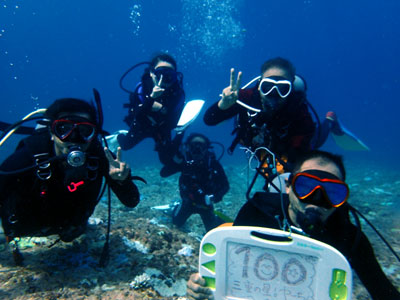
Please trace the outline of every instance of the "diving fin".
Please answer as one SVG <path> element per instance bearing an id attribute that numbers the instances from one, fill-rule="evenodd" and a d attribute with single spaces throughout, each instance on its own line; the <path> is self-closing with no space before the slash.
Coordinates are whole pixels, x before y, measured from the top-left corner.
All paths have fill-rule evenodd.
<path id="1" fill-rule="evenodd" d="M 165 214 L 170 215 L 172 215 L 175 208 L 181 203 L 180 200 L 175 200 L 175 201 L 169 204 L 164 205 L 154 206 L 149 209 L 154 210 L 158 210 Z"/>
<path id="2" fill-rule="evenodd" d="M 345 150 L 356 151 L 368 151 L 370 150 L 368 146 L 366 145 L 357 137 L 351 132 L 347 129 L 338 121 L 337 120 L 337 125 L 339 126 L 338 130 L 332 131 L 331 132 L 333 138 L 336 144 L 340 147 Z"/>
<path id="3" fill-rule="evenodd" d="M 170 204 L 165 204 L 167 205 L 163 205 L 155 206 L 151 207 L 152 210 L 168 210 L 172 207 L 171 206 Z"/>
<path id="4" fill-rule="evenodd" d="M 201 111 L 202 108 L 205 102 L 204 100 L 199 99 L 197 100 L 192 100 L 186 103 L 179 120 L 176 128 L 174 129 L 178 132 L 184 131 L 197 117 Z"/>
<path id="5" fill-rule="evenodd" d="M 118 147 L 120 146 L 118 142 L 117 138 L 119 134 L 125 134 L 125 135 L 129 132 L 126 130 L 118 130 L 112 134 L 105 137 L 107 144 L 107 145 L 111 152 L 116 153 Z M 105 146 L 105 144 L 102 145 Z"/>

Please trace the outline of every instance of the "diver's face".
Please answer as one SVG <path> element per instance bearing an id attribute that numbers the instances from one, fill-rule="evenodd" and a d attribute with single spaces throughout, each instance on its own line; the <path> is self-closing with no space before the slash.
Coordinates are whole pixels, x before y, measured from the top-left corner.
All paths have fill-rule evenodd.
<path id="1" fill-rule="evenodd" d="M 197 162 L 199 162 L 203 160 L 206 156 L 208 150 L 207 143 L 202 137 L 196 137 L 192 139 L 188 145 L 188 149 L 190 156 L 190 158 Z"/>
<path id="2" fill-rule="evenodd" d="M 175 83 L 176 79 L 176 72 L 174 67 L 171 63 L 164 61 L 159 61 L 154 68 L 154 72 L 152 72 L 153 83 L 158 86 L 162 88 L 167 88 L 171 86 Z"/>
<path id="3" fill-rule="evenodd" d="M 285 99 L 281 98 L 278 93 L 275 91 L 265 96 L 260 92 L 261 101 L 262 103 L 263 111 L 272 111 L 277 109 L 281 107 L 285 101 Z M 288 75 L 286 71 L 280 68 L 276 67 L 274 67 L 267 69 L 262 75 L 262 79 L 268 77 L 274 77 L 272 76 L 282 77 L 290 81 L 289 75 Z"/>
<path id="4" fill-rule="evenodd" d="M 67 141 L 63 141 L 59 138 L 52 131 L 51 133 L 51 138 L 54 142 L 54 147 L 56 155 L 65 155 L 69 153 L 71 148 L 75 147 L 79 147 L 80 150 L 85 152 L 89 147 L 91 142 L 83 143 L 78 143 Z M 86 113 L 70 113 L 66 114 L 59 114 L 58 119 L 66 118 L 71 117 L 76 117 L 80 118 L 85 119 L 89 122 L 91 122 L 90 119 L 90 115 Z"/>
<path id="5" fill-rule="evenodd" d="M 337 208 L 329 208 L 329 209 L 311 204 L 301 202 L 295 195 L 291 186 L 288 186 L 287 189 L 290 204 L 289 205 L 289 216 L 293 223 L 300 227 L 298 220 L 306 214 L 306 210 L 310 210 L 317 215 L 322 223 L 325 223 L 329 217 Z M 334 164 L 329 162 L 323 161 L 319 158 L 316 158 L 305 161 L 298 172 L 303 172 L 309 170 L 318 170 L 327 172 L 332 174 L 342 180 L 342 175 L 338 167 Z"/>

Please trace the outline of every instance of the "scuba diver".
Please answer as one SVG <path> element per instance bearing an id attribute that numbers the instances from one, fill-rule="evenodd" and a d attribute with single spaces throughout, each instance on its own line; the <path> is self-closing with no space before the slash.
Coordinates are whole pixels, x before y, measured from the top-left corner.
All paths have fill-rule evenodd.
<path id="1" fill-rule="evenodd" d="M 193 133 L 185 140 L 183 153 L 184 151 L 185 162 L 181 168 L 181 174 L 179 178 L 179 185 L 181 200 L 179 204 L 174 208 L 172 219 L 173 223 L 179 227 L 183 226 L 187 219 L 193 214 L 198 213 L 202 219 L 206 232 L 225 222 L 214 214 L 214 210 L 213 203 L 220 202 L 229 189 L 229 184 L 225 173 L 222 167 L 211 148 L 211 143 L 207 137 L 198 133 Z"/>
<path id="2" fill-rule="evenodd" d="M 296 159 L 296 155 L 313 148 L 317 148 L 324 143 L 330 131 L 337 122 L 336 115 L 330 111 L 324 122 L 317 128 L 309 110 L 310 106 L 306 98 L 306 88 L 305 81 L 296 75 L 294 66 L 287 60 L 279 57 L 266 61 L 261 68 L 261 74 L 241 89 L 240 84 L 242 73 L 239 71 L 236 83 L 234 69 L 231 69 L 230 85 L 223 90 L 221 99 L 207 110 L 204 116 L 204 122 L 208 125 L 215 125 L 237 115 L 235 131 L 236 136 L 229 149 L 230 154 L 239 143 L 253 151 L 260 147 L 265 147 L 276 154 L 277 161 L 286 166 L 286 171 L 290 171 L 290 164 Z M 258 81 L 255 86 L 248 88 L 254 81 Z"/>
<path id="3" fill-rule="evenodd" d="M 183 137 L 183 132 L 177 133 L 172 141 L 171 138 L 171 131 L 176 127 L 184 106 L 185 96 L 182 83 L 183 75 L 177 71 L 177 65 L 175 59 L 167 53 L 162 53 L 153 57 L 149 63 L 140 63 L 132 67 L 121 77 L 120 84 L 123 90 L 129 92 L 129 104 L 125 105 L 129 110 L 128 115 L 124 118 L 125 123 L 129 126 L 129 130 L 127 134 L 120 133 L 117 137 L 118 143 L 124 151 L 132 148 L 144 139 L 150 137 L 154 139 L 155 143 L 155 149 L 158 153 L 160 161 L 164 166 L 160 176 L 165 177 L 177 172 L 178 164 L 182 163 L 182 157 L 176 156 L 179 147 Z M 126 89 L 122 86 L 122 82 L 126 75 L 135 68 L 143 64 L 150 65 L 145 70 L 140 82 L 133 92 Z"/>
<path id="4" fill-rule="evenodd" d="M 103 178 L 124 206 L 134 208 L 139 202 L 139 192 L 137 187 L 132 181 L 131 171 L 129 166 L 121 160 L 121 149 L 117 150 L 116 158 L 107 148 L 103 148 L 99 137 L 102 133 L 102 113 L 92 104 L 80 99 L 72 98 L 63 98 L 55 101 L 45 110 L 44 117 L 38 122 L 40 126 L 29 136 L 20 141 L 14 153 L 9 156 L 0 166 L 0 215 L 4 232 L 9 242 L 18 237 L 24 237 L 58 235 L 60 240 L 64 242 L 70 242 L 84 233 L 89 218 L 92 214 L 104 191 Z M 22 263 L 22 258 L 17 247 L 15 254 L 20 255 L 17 264 Z"/>
<path id="5" fill-rule="evenodd" d="M 379 264 L 367 236 L 363 233 L 358 215 L 363 215 L 347 202 L 349 195 L 349 188 L 345 182 L 346 176 L 345 169 L 341 156 L 318 150 L 313 150 L 297 158 L 291 175 L 285 186 L 286 190 L 285 194 L 261 192 L 256 192 L 253 197 L 242 206 L 232 226 L 253 226 L 284 230 L 304 235 L 332 246 L 344 255 L 369 293 L 373 300 L 394 300 L 400 299 L 400 293 L 386 276 Z M 205 280 L 197 273 L 190 276 L 187 293 L 195 299 L 213 299 L 211 290 L 207 288 Z M 354 218 L 356 225 L 351 222 L 350 213 Z M 397 254 L 391 249 L 398 259 Z M 346 299 L 339 297 L 334 299 Z"/>

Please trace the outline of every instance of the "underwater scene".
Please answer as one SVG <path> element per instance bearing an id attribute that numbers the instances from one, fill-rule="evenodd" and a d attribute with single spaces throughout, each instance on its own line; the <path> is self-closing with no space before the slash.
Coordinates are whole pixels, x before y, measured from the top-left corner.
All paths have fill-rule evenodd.
<path id="1" fill-rule="evenodd" d="M 226 95 L 224 89 L 232 83 L 231 68 L 242 72 L 241 87 L 260 75 L 260 67 L 269 59 L 281 57 L 290 61 L 295 67 L 295 73 L 303 79 L 314 123 L 322 123 L 328 112 L 334 112 L 345 135 L 330 133 L 320 149 L 343 156 L 349 195 L 347 202 L 364 215 L 359 224 L 373 247 L 374 253 L 384 273 L 394 287 L 400 292 L 400 166 L 398 157 L 400 141 L 399 103 L 395 100 L 400 93 L 400 21 L 398 17 L 400 2 L 395 0 L 339 1 L 203 0 L 68 0 L 0 0 L 0 134 L 0 164 L 12 154 L 21 140 L 28 135 L 17 131 L 6 138 L 3 133 L 8 126 L 22 120 L 25 116 L 62 98 L 76 98 L 97 102 L 96 89 L 100 95 L 103 115 L 103 130 L 114 137 L 130 129 L 127 122 L 131 91 L 136 90 L 149 61 L 160 52 L 170 54 L 177 62 L 173 80 L 180 80 L 185 102 L 201 99 L 205 103 L 184 129 L 172 130 L 172 139 L 181 133 L 184 141 L 195 132 L 209 138 L 209 148 L 220 161 L 229 183 L 229 190 L 214 205 L 214 214 L 225 222 L 232 222 L 247 200 L 246 195 L 256 173 L 257 160 L 239 142 L 231 154 L 230 148 L 235 138 L 233 117 L 212 127 L 204 123 L 205 112 Z M 173 211 L 181 200 L 180 173 L 160 177 L 164 169 L 156 137 L 148 135 L 134 146 L 123 148 L 118 158 L 128 163 L 140 195 L 140 203 L 132 209 L 122 204 L 115 193 L 110 193 L 111 207 L 105 191 L 90 217 L 84 233 L 68 242 L 60 241 L 57 235 L 17 238 L 15 242 L 7 243 L 4 231 L 0 228 L 0 299 L 193 299 L 187 295 L 187 280 L 199 270 L 199 247 L 206 230 L 202 217 L 194 213 L 179 227 L 172 220 Z M 357 275 L 353 271 L 352 299 L 373 300 Z M 266 181 L 260 175 L 250 192 L 263 191 Z M 107 239 L 108 243 L 108 263 L 100 268 L 99 263 Z M 307 299 L 300 295 L 288 297 L 282 294 L 269 296 L 262 299 Z M 14 248 L 17 243 L 23 258 L 23 265 L 16 265 Z M 116 139 L 108 138 L 109 148 L 116 151 Z M 282 92 L 275 81 L 269 91 Z M 81 124 L 75 122 L 65 138 Z M 160 87 L 167 73 L 157 78 Z M 22 126 L 37 126 L 33 120 Z"/>

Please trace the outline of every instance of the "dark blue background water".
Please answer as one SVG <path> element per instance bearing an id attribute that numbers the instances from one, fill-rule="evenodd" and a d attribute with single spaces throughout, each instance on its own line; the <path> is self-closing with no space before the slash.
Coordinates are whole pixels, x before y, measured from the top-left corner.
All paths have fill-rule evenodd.
<path id="1" fill-rule="evenodd" d="M 328 110 L 336 111 L 342 122 L 355 133 L 371 148 L 370 152 L 360 153 L 342 152 L 330 139 L 324 148 L 344 154 L 348 159 L 381 160 L 398 168 L 399 127 L 400 61 L 400 31 L 399 20 L 400 2 L 396 0 L 340 1 L 245 0 L 185 1 L 71 0 L 67 1 L 45 0 L 0 0 L 0 99 L 1 103 L 0 120 L 14 122 L 37 107 L 47 107 L 55 98 L 68 97 L 92 98 L 91 89 L 95 86 L 103 97 L 106 130 L 127 129 L 122 121 L 126 112 L 122 107 L 128 97 L 118 86 L 119 78 L 126 69 L 135 63 L 149 59 L 154 52 L 165 49 L 177 58 L 178 66 L 185 76 L 184 81 L 188 99 L 201 98 L 207 100 L 207 106 L 216 101 L 221 91 L 229 82 L 229 70 L 232 66 L 244 72 L 244 82 L 257 76 L 261 64 L 270 57 L 281 56 L 292 61 L 307 81 L 309 100 L 322 118 Z M 213 128 L 203 126 L 201 115 L 191 129 L 205 132 L 214 140 L 219 139 L 229 146 L 232 127 L 231 122 Z M 131 162 L 146 159 L 156 161 L 156 155 L 149 150 L 154 145 L 149 141 L 125 154 Z M 142 71 L 137 69 L 127 81 L 133 88 Z"/>

